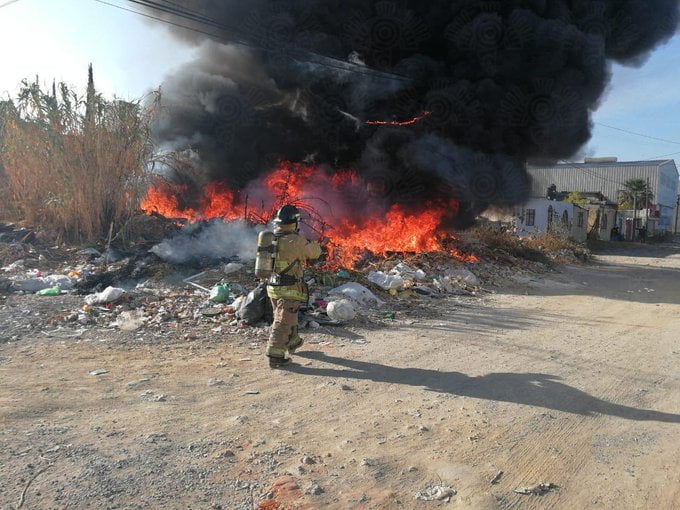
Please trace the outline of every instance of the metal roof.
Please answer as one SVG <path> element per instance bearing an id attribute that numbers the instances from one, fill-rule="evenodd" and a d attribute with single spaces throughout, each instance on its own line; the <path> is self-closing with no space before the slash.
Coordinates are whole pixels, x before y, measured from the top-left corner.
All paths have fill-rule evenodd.
<path id="1" fill-rule="evenodd" d="M 677 191 L 669 192 L 669 175 L 675 175 L 674 182 L 678 181 L 678 171 L 673 159 L 662 160 L 574 163 L 561 163 L 550 166 L 528 166 L 527 170 L 532 178 L 532 196 L 546 196 L 547 188 L 553 184 L 557 186 L 557 191 L 601 192 L 610 200 L 616 202 L 626 180 L 633 179 L 649 179 L 650 186 L 661 203 L 670 202 L 665 206 L 674 206 L 675 198 Z"/>
<path id="2" fill-rule="evenodd" d="M 574 162 L 558 163 L 554 165 L 529 165 L 529 168 L 542 168 L 549 167 L 553 168 L 558 167 L 599 167 L 597 168 L 606 167 L 635 166 L 653 166 L 658 167 L 674 161 L 673 159 L 666 159 L 664 160 L 651 160 L 629 161 L 593 162 Z"/>

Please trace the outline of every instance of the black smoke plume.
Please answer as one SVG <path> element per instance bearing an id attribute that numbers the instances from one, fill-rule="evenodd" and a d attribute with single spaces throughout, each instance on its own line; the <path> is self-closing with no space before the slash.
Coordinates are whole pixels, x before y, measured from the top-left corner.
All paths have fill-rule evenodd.
<path id="1" fill-rule="evenodd" d="M 386 202 L 411 203 L 413 207 L 432 197 L 453 196 L 462 203 L 457 223 L 462 225 L 489 206 L 511 206 L 524 200 L 528 189 L 527 160 L 554 161 L 572 156 L 590 139 L 591 116 L 608 83 L 610 62 L 638 65 L 656 46 L 672 37 L 678 25 L 678 0 L 393 0 L 192 0 L 181 4 L 192 20 L 152 9 L 147 12 L 196 29 L 172 28 L 175 34 L 197 47 L 197 59 L 166 78 L 162 86 L 164 111 L 156 133 L 168 149 L 194 148 L 200 157 L 196 165 L 203 180 L 221 179 L 238 188 L 273 168 L 277 160 L 313 161 L 327 168 L 354 168 L 368 180 L 382 183 Z M 424 118 L 410 125 L 374 125 L 366 121 L 404 121 L 425 114 Z"/>

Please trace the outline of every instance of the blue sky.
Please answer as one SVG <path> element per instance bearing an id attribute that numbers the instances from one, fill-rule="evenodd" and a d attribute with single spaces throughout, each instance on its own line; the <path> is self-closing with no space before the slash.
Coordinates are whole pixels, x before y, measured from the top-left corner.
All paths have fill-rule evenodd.
<path id="1" fill-rule="evenodd" d="M 160 83 L 166 73 L 191 57 L 192 51 L 171 37 L 162 25 L 157 26 L 136 15 L 90 0 L 19 0 L 0 9 L 0 94 L 14 93 L 21 79 L 39 74 L 42 80 L 49 82 L 54 78 L 83 86 L 88 62 L 94 63 L 97 87 L 106 94 L 127 98 L 139 97 Z M 674 153 L 670 158 L 680 158 L 680 46 L 680 35 L 653 53 L 641 68 L 613 67 L 613 79 L 608 92 L 592 118 L 596 122 L 593 139 L 582 151 L 586 155 L 617 156 L 622 160 L 644 159 Z M 599 124 L 604 124 L 654 137 L 677 142 L 672 143 L 655 140 L 605 127 Z M 121 0 L 112 1 L 125 6 Z M 0 0 L 1 6 L 9 0 Z"/>

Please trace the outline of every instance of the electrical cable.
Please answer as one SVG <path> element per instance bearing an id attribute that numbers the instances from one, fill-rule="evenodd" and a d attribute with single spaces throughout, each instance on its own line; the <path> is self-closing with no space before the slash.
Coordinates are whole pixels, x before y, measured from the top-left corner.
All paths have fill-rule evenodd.
<path id="1" fill-rule="evenodd" d="M 3 8 L 15 3 L 19 2 L 21 0 L 10 0 L 2 4 L 0 4 L 0 8 Z"/>
<path id="2" fill-rule="evenodd" d="M 670 140 L 656 137 L 648 135 L 609 125 L 599 122 L 594 122 L 594 124 L 629 134 L 642 137 L 653 140 L 671 144 L 680 145 L 680 142 Z"/>
<path id="3" fill-rule="evenodd" d="M 275 50 L 263 47 L 246 41 L 225 37 L 225 36 L 155 16 L 103 0 L 93 0 L 99 3 L 180 28 L 202 34 L 219 41 L 252 48 L 268 53 L 274 53 L 282 55 L 299 64 L 305 63 L 318 65 L 346 72 L 377 78 L 408 82 L 413 81 L 408 76 L 371 69 L 352 62 L 348 62 L 341 59 L 304 50 L 297 50 L 298 56 L 292 55 L 289 47 L 288 52 L 279 49 Z M 175 8 L 164 7 L 156 2 L 150 2 L 150 0 L 127 0 L 127 1 L 153 9 L 204 25 L 208 25 L 228 33 L 232 28 L 200 15 L 188 13 L 188 15 Z M 309 59 L 310 55 L 320 59 L 331 60 L 339 64 L 333 64 L 324 60 Z"/>

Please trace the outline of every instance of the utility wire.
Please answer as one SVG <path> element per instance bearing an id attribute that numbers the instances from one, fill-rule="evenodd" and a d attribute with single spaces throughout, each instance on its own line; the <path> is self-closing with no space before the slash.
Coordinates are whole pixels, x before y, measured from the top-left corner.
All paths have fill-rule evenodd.
<path id="1" fill-rule="evenodd" d="M 629 134 L 642 137 L 653 140 L 673 144 L 680 145 L 680 142 L 669 140 L 648 135 L 613 126 L 598 122 L 594 122 L 594 124 Z"/>
<path id="2" fill-rule="evenodd" d="M 270 49 L 261 47 L 246 40 L 243 40 L 242 31 L 237 27 L 225 24 L 207 16 L 200 12 L 189 10 L 185 8 L 171 8 L 152 0 L 129 0 L 127 1 L 154 9 L 187 19 L 191 19 L 198 22 L 215 27 L 228 33 L 241 34 L 242 39 L 234 41 L 240 44 L 250 46 L 265 51 L 273 51 Z M 346 68 L 356 68 L 361 74 L 374 75 L 379 75 L 393 79 L 400 79 L 409 82 L 413 80 L 410 77 L 397 73 L 365 68 L 365 66 L 333 56 L 311 51 L 307 49 L 298 49 L 288 47 L 294 51 L 305 56 L 314 56 L 339 63 L 333 68 L 350 71 Z M 176 3 L 166 0 L 165 4 L 171 4 L 177 7 Z M 320 64 L 325 65 L 323 62 L 311 62 Z"/>
<path id="3" fill-rule="evenodd" d="M 103 0 L 93 0 L 99 3 L 142 16 L 166 24 L 205 35 L 213 39 L 241 46 L 253 48 L 264 52 L 282 55 L 297 63 L 305 63 L 318 65 L 346 72 L 395 81 L 412 81 L 407 76 L 370 69 L 355 63 L 305 50 L 295 50 L 303 59 L 279 49 L 275 50 L 263 47 L 246 41 L 228 38 L 223 35 L 211 32 L 155 16 Z M 157 10 L 180 18 L 216 28 L 224 32 L 234 31 L 234 29 L 196 13 L 185 13 L 179 9 L 161 5 L 155 2 L 136 0 L 127 0 L 133 3 Z M 317 57 L 323 60 L 309 59 L 310 56 Z M 339 63 L 334 64 L 324 60 L 331 60 Z"/>
<path id="4" fill-rule="evenodd" d="M 10 1 L 0 4 L 0 8 L 3 8 L 15 3 L 19 2 L 21 0 L 8 0 Z"/>

